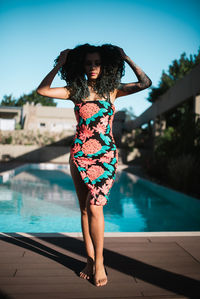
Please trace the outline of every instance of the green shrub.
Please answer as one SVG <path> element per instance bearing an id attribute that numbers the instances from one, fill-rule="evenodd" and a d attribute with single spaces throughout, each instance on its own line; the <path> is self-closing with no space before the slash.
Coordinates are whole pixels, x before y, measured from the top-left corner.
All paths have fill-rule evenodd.
<path id="1" fill-rule="evenodd" d="M 158 179 L 158 181 L 166 181 L 167 179 L 167 174 L 166 170 L 167 166 L 167 161 L 165 158 L 161 157 L 156 157 L 152 152 L 151 154 L 147 154 L 141 158 L 142 165 L 144 169 L 148 175 L 154 177 Z"/>
<path id="2" fill-rule="evenodd" d="M 12 144 L 12 140 L 13 140 L 12 136 L 9 136 L 5 138 L 5 144 Z"/>
<path id="3" fill-rule="evenodd" d="M 174 128 L 172 127 L 167 127 L 169 128 L 165 129 L 162 136 L 155 137 L 154 147 L 154 151 L 156 158 L 169 158 L 167 157 L 176 155 L 177 150 L 178 138 L 178 137 Z"/>
<path id="4" fill-rule="evenodd" d="M 197 177 L 196 169 L 198 168 L 197 165 L 199 164 L 196 158 L 189 154 L 187 155 L 183 155 L 179 157 L 175 158 L 173 158 L 169 161 L 168 168 L 168 175 L 169 181 L 173 187 L 179 190 L 183 191 L 188 192 L 192 190 L 192 186 L 195 184 L 195 180 Z"/>
<path id="5" fill-rule="evenodd" d="M 21 130 L 22 128 L 22 127 L 18 122 L 15 126 L 15 130 Z"/>

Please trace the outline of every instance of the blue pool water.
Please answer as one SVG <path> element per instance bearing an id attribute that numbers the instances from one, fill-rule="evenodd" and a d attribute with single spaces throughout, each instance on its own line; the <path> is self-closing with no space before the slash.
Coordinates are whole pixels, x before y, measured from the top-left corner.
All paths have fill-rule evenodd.
<path id="1" fill-rule="evenodd" d="M 68 168 L 53 170 L 41 170 L 34 167 L 32 170 L 31 166 L 20 172 L 6 182 L 0 184 L 0 232 L 25 232 L 29 233 L 42 232 L 81 232 L 81 227 L 79 206 L 74 187 Z M 117 173 L 116 180 L 111 190 L 110 199 L 108 205 L 104 207 L 105 223 L 105 232 L 143 232 L 166 231 L 200 231 L 200 200 L 185 195 L 157 185 L 142 179 L 138 179 L 132 175 L 123 171 Z"/>

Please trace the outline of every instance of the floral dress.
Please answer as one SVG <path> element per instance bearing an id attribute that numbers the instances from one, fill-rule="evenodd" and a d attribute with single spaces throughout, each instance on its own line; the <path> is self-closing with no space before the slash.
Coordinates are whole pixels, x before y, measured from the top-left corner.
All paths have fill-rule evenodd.
<path id="1" fill-rule="evenodd" d="M 79 103 L 75 103 L 74 110 L 77 122 L 76 133 L 71 146 L 70 153 L 70 157 L 76 166 L 91 195 L 90 204 L 95 205 L 103 206 L 107 204 L 109 197 L 110 190 L 115 180 L 118 161 L 118 151 L 116 147 L 112 132 L 112 125 L 115 112 L 115 106 L 108 100 L 95 100 L 93 101 L 86 101 Z"/>

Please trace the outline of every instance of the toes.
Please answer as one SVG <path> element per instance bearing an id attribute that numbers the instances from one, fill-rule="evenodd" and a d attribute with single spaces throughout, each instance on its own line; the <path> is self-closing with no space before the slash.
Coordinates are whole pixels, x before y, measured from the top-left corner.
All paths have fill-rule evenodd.
<path id="1" fill-rule="evenodd" d="M 107 284 L 107 279 L 104 279 L 100 280 L 100 286 L 103 286 Z"/>
<path id="2" fill-rule="evenodd" d="M 102 280 L 95 281 L 95 284 L 97 287 L 106 285 L 107 283 L 107 279 L 106 278 L 104 279 L 100 279 Z"/>
<path id="3" fill-rule="evenodd" d="M 83 269 L 81 269 L 83 270 L 79 272 L 79 276 L 80 278 L 90 280 L 91 276 L 92 278 L 93 273 L 93 269 L 89 269 L 91 268 L 87 266 Z"/>
<path id="4" fill-rule="evenodd" d="M 80 272 L 79 275 L 80 278 L 87 279 L 89 280 L 90 278 L 90 276 L 83 272 Z"/>
<path id="5" fill-rule="evenodd" d="M 80 277 L 84 279 L 85 279 L 86 275 L 85 273 L 81 272 L 80 273 Z"/>

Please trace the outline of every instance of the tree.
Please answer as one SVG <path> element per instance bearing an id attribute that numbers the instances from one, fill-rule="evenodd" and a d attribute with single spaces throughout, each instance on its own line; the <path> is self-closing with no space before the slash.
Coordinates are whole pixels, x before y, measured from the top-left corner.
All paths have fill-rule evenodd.
<path id="1" fill-rule="evenodd" d="M 129 108 L 124 108 L 120 110 L 123 111 L 126 113 L 126 120 L 133 120 L 138 116 L 136 116 L 132 107 L 132 106 L 127 107 Z"/>
<path id="2" fill-rule="evenodd" d="M 3 99 L 1 103 L 2 106 L 16 106 L 16 100 L 11 96 L 13 95 L 5 95 L 4 94 Z"/>
<path id="3" fill-rule="evenodd" d="M 37 94 L 36 90 L 34 90 L 28 94 L 25 94 L 21 96 L 17 99 L 13 98 L 12 95 L 4 95 L 3 99 L 1 103 L 2 106 L 22 106 L 26 104 L 28 101 L 28 103 L 32 103 L 33 101 L 34 105 L 35 105 L 39 103 L 44 106 L 56 106 L 56 104 L 52 98 L 48 97 L 44 97 L 40 95 Z"/>
<path id="4" fill-rule="evenodd" d="M 176 83 L 176 81 L 182 78 L 193 68 L 200 63 L 200 47 L 197 54 L 197 55 L 192 56 L 191 54 L 189 58 L 188 59 L 185 52 L 181 55 L 179 60 L 175 59 L 169 67 L 167 74 L 164 70 L 162 73 L 160 81 L 157 87 L 152 86 L 148 97 L 147 100 L 151 102 L 154 102 L 163 94 Z"/>
<path id="5" fill-rule="evenodd" d="M 44 106 L 56 106 L 56 104 L 52 98 L 48 97 L 44 97 L 38 94 L 37 94 L 36 90 L 33 90 L 32 92 L 27 95 L 25 94 L 18 99 L 16 103 L 16 106 L 22 106 L 28 102 L 29 103 L 30 103 L 34 102 L 34 106 L 35 105 L 39 103 Z"/>

